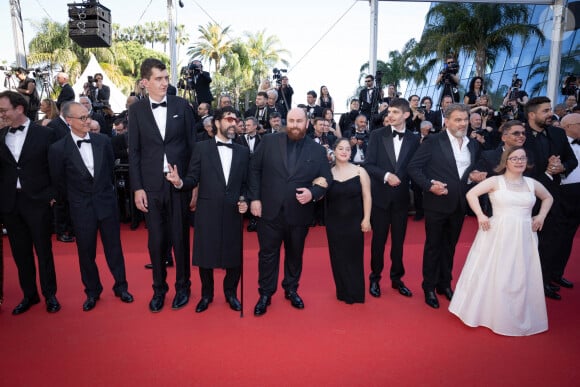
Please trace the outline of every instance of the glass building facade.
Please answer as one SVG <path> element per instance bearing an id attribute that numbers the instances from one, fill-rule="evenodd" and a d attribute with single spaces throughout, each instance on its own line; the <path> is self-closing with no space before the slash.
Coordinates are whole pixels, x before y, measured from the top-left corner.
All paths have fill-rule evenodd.
<path id="1" fill-rule="evenodd" d="M 527 5 L 530 9 L 530 24 L 536 25 L 544 32 L 545 38 L 544 44 L 535 36 L 527 40 L 524 45 L 520 37 L 513 40 L 511 57 L 505 52 L 500 53 L 497 57 L 493 68 L 488 68 L 484 77 L 486 90 L 491 97 L 495 109 L 501 105 L 503 97 L 512 83 L 514 76 L 523 80 L 523 87 L 530 97 L 546 94 L 551 41 L 551 34 L 553 19 L 553 13 L 550 6 L 544 5 Z M 569 75 L 580 76 L 580 17 L 577 12 L 580 7 L 580 0 L 566 2 L 567 7 L 570 11 L 568 16 L 561 49 L 561 63 L 559 92 L 565 78 Z M 427 83 L 417 85 L 412 81 L 408 82 L 405 97 L 414 94 L 432 97 L 435 104 L 439 102 L 442 89 L 435 84 L 442 62 L 438 66 L 434 66 L 433 70 L 427 75 Z M 458 75 L 461 79 L 459 87 L 461 102 L 472 77 L 475 76 L 475 65 L 473 57 L 460 53 L 458 57 L 460 68 Z M 560 94 L 557 103 L 563 102 L 563 98 Z"/>

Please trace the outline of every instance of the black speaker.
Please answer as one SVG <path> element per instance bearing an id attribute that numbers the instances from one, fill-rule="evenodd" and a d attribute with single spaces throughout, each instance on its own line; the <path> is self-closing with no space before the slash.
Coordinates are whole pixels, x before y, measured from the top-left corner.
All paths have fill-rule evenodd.
<path id="1" fill-rule="evenodd" d="M 69 22 L 69 37 L 80 46 L 85 48 L 98 47 L 111 47 L 111 13 L 109 9 L 95 1 L 83 3 L 74 3 L 68 4 Z"/>

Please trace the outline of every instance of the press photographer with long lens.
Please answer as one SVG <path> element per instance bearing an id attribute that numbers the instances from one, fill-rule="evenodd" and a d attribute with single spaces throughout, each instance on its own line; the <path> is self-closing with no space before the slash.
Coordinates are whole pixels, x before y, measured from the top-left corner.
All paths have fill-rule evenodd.
<path id="1" fill-rule="evenodd" d="M 91 100 L 92 104 L 94 110 L 100 110 L 105 105 L 109 105 L 110 94 L 110 90 L 109 86 L 103 84 L 103 74 L 97 73 L 93 76 L 88 76 L 87 82 L 85 85 L 85 89 L 84 93 Z"/>
<path id="2" fill-rule="evenodd" d="M 29 119 L 34 122 L 38 119 L 38 113 L 40 106 L 40 99 L 38 93 L 36 89 L 36 83 L 35 79 L 27 76 L 27 72 L 24 68 L 20 67 L 15 69 L 15 75 L 19 80 L 19 84 L 16 90 L 17 91 L 24 96 L 28 103 L 28 110 L 26 114 Z"/>
<path id="3" fill-rule="evenodd" d="M 290 110 L 292 107 L 292 97 L 294 93 L 293 89 L 288 82 L 288 76 L 280 74 L 288 71 L 285 69 L 281 69 L 273 68 L 273 78 L 276 82 L 276 89 L 278 93 L 278 99 L 277 103 L 284 105 L 286 112 Z M 286 118 L 286 113 L 282 117 L 284 123 Z"/>
<path id="4" fill-rule="evenodd" d="M 525 105 L 527 104 L 529 98 L 527 92 L 522 89 L 523 83 L 522 79 L 519 79 L 517 73 L 515 73 L 512 78 L 511 86 L 508 90 L 503 102 L 503 106 L 508 106 L 510 101 L 515 101 L 517 105 L 518 109 L 518 116 L 523 117 Z"/>
<path id="5" fill-rule="evenodd" d="M 443 97 L 447 95 L 451 96 L 453 100 L 453 103 L 459 103 L 459 90 L 458 92 L 459 77 L 457 76 L 459 69 L 459 64 L 457 63 L 453 54 L 449 54 L 446 58 L 445 63 L 437 78 L 436 83 L 439 87 L 443 87 L 440 101 L 442 101 Z"/>
<path id="6" fill-rule="evenodd" d="M 178 84 L 178 88 L 184 90 L 183 97 L 198 104 L 203 103 L 207 103 L 211 104 L 213 100 L 213 96 L 210 89 L 210 83 L 213 81 L 208 71 L 203 71 L 203 66 L 200 60 L 194 60 L 180 70 L 181 78 Z"/>

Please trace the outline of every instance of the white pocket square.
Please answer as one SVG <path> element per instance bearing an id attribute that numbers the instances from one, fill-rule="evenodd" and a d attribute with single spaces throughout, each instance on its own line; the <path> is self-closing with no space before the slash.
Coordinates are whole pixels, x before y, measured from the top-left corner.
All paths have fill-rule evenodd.
<path id="1" fill-rule="evenodd" d="M 174 115 L 173 118 L 178 118 L 179 116 L 178 115 Z"/>

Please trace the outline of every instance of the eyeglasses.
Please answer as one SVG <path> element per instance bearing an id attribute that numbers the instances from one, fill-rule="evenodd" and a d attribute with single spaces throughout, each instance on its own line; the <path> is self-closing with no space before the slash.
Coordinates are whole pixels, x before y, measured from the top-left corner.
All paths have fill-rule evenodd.
<path id="1" fill-rule="evenodd" d="M 450 65 L 456 63 L 453 61 L 449 61 L 451 62 L 447 62 L 447 65 Z"/>
<path id="2" fill-rule="evenodd" d="M 365 80 L 366 83 L 370 83 L 374 81 L 371 80 Z"/>
<path id="3" fill-rule="evenodd" d="M 524 131 L 517 131 L 509 133 L 511 135 L 515 137 L 517 137 L 521 136 L 525 137 L 526 135 Z"/>
<path id="4" fill-rule="evenodd" d="M 514 162 L 527 162 L 528 158 L 526 156 L 522 156 L 520 157 L 509 157 L 508 160 Z"/>
<path id="5" fill-rule="evenodd" d="M 91 118 L 88 116 L 79 116 L 81 117 L 68 116 L 68 118 L 72 118 L 81 120 L 82 122 L 86 122 L 86 121 Z"/>
<path id="6" fill-rule="evenodd" d="M 236 123 L 240 121 L 235 117 L 223 117 L 222 120 L 225 120 L 230 123 Z"/>

